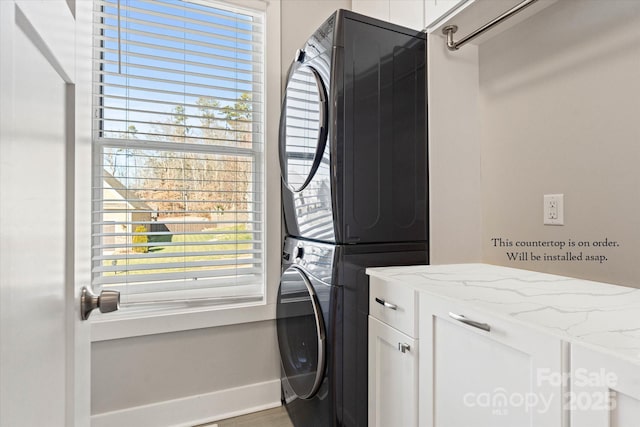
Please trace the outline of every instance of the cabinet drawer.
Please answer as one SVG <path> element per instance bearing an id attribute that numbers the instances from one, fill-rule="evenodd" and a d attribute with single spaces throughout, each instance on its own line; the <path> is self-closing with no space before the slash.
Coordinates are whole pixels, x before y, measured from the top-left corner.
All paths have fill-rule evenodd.
<path id="1" fill-rule="evenodd" d="M 412 288 L 383 280 L 375 277 L 371 277 L 370 282 L 370 292 L 369 311 L 371 316 L 411 337 L 416 337 L 415 312 L 416 299 L 417 295 Z"/>

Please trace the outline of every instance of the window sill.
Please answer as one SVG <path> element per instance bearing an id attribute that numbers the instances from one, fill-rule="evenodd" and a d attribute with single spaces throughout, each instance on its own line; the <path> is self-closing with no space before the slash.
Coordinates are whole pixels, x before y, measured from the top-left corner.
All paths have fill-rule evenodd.
<path id="1" fill-rule="evenodd" d="M 267 304 L 262 302 L 242 304 L 241 306 L 235 305 L 190 309 L 179 309 L 145 312 L 136 310 L 132 312 L 111 313 L 104 315 L 99 313 L 92 315 L 91 336 L 92 342 L 104 341 L 158 334 L 230 325 L 270 320 L 275 319 L 275 304 Z"/>

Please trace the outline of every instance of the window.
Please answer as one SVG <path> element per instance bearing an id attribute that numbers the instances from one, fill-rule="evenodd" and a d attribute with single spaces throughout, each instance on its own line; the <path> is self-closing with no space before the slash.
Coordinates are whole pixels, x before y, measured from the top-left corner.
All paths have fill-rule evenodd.
<path id="1" fill-rule="evenodd" d="M 94 137 L 93 285 L 95 289 L 115 289 L 121 292 L 123 305 L 144 304 L 174 301 L 197 303 L 261 301 L 264 297 L 264 82 L 264 12 L 235 8 L 207 1 L 187 2 L 176 0 L 102 0 L 95 3 L 94 84 Z"/>

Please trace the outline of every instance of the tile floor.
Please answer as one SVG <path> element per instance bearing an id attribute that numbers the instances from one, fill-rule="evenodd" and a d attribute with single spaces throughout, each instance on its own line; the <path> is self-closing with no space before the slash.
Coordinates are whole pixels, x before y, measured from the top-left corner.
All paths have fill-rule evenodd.
<path id="1" fill-rule="evenodd" d="M 279 407 L 246 415 L 219 421 L 211 424 L 202 425 L 197 427 L 280 427 L 293 427 L 285 410 L 283 406 Z"/>

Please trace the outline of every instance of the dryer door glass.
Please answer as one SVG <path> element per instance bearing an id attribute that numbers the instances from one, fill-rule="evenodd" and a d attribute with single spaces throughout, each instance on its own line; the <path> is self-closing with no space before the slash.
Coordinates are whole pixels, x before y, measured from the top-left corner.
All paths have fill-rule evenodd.
<path id="1" fill-rule="evenodd" d="M 291 387 L 298 397 L 305 399 L 310 398 L 315 394 L 321 384 L 324 372 L 325 354 L 325 331 L 321 308 L 315 293 L 309 281 L 303 272 L 294 266 L 285 271 L 281 279 L 277 300 L 277 334 L 282 367 L 286 378 Z"/>
<path id="2" fill-rule="evenodd" d="M 296 62 L 292 67 L 287 84 L 280 120 L 280 129 L 279 142 L 281 171 L 283 180 L 292 191 L 300 191 L 305 188 L 312 178 L 322 160 L 327 138 L 327 118 L 328 112 L 326 92 L 320 76 L 314 68 Z"/>

